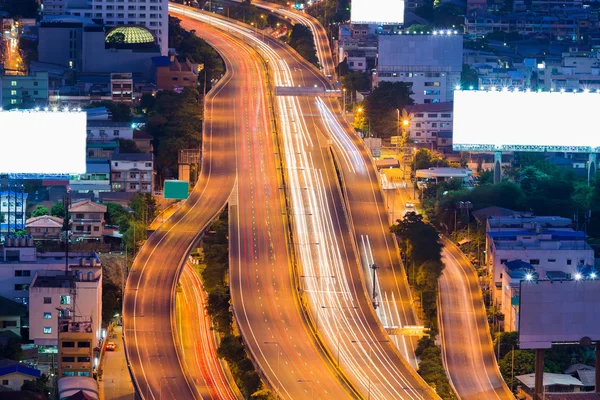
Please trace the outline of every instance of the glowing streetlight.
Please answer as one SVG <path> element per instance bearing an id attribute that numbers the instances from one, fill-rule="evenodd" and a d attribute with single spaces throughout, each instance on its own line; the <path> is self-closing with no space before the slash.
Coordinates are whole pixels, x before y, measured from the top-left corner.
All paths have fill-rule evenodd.
<path id="1" fill-rule="evenodd" d="M 575 274 L 574 278 L 577 282 L 578 281 L 582 279 L 582 274 L 578 272 L 578 273 Z"/>
<path id="2" fill-rule="evenodd" d="M 402 122 L 402 123 L 404 126 L 408 126 L 410 121 L 408 119 L 404 119 Z"/>

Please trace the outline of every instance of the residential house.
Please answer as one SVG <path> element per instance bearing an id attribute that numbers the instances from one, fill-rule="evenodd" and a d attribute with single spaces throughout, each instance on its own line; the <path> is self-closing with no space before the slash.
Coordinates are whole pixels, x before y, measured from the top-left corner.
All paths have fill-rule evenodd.
<path id="1" fill-rule="evenodd" d="M 73 204 L 69 209 L 69 213 L 71 214 L 71 230 L 74 238 L 89 239 L 100 239 L 102 236 L 105 223 L 104 215 L 108 209 L 105 205 L 96 203 L 90 200 L 85 200 Z"/>
<path id="2" fill-rule="evenodd" d="M 93 199 L 98 199 L 101 192 L 108 192 L 111 190 L 110 181 L 110 164 L 106 161 L 97 160 L 99 162 L 88 162 L 86 165 L 86 173 L 79 176 L 72 177 L 69 181 L 69 185 L 71 189 L 72 194 L 82 196 L 88 194 Z"/>
<path id="3" fill-rule="evenodd" d="M 579 380 L 567 374 L 561 374 L 549 373 L 543 372 L 543 392 L 548 399 L 551 393 L 565 393 L 580 392 L 584 384 Z M 535 374 L 527 374 L 514 377 L 521 383 L 518 387 L 517 398 L 527 400 L 534 400 Z"/>
<path id="4" fill-rule="evenodd" d="M 23 384 L 27 381 L 33 381 L 41 377 L 41 371 L 12 360 L 4 359 L 0 361 L 0 384 L 3 388 L 15 391 L 20 391 Z"/>
<path id="5" fill-rule="evenodd" d="M 409 117 L 408 131 L 410 142 L 417 143 L 431 144 L 432 149 L 445 148 L 451 150 L 452 142 L 453 120 L 453 102 L 441 102 L 439 103 L 418 104 L 405 107 Z"/>
<path id="6" fill-rule="evenodd" d="M 152 58 L 153 64 L 156 71 L 156 84 L 158 90 L 180 90 L 184 87 L 196 87 L 198 80 L 198 75 L 204 66 L 191 62 L 187 57 L 184 61 L 180 61 L 174 56 L 161 56 Z"/>
<path id="7" fill-rule="evenodd" d="M 133 129 L 130 123 L 126 122 L 116 122 L 105 120 L 87 120 L 87 141 L 103 141 L 119 139 L 124 139 L 133 140 Z"/>
<path id="8" fill-rule="evenodd" d="M 10 331 L 13 335 L 21 336 L 22 319 L 27 315 L 27 307 L 22 304 L 13 301 L 7 298 L 0 296 L 0 332 Z"/>
<path id="9" fill-rule="evenodd" d="M 120 153 L 114 154 L 111 160 L 111 180 L 112 190 L 116 192 L 129 192 L 152 193 L 153 187 L 153 154 L 138 153 L 126 154 Z"/>
<path id="10" fill-rule="evenodd" d="M 133 139 L 136 145 L 139 150 L 145 153 L 153 153 L 153 148 L 152 142 L 153 140 L 153 136 L 143 131 L 135 130 L 133 133 Z"/>
<path id="11" fill-rule="evenodd" d="M 63 219 L 61 218 L 48 215 L 44 215 L 42 216 L 29 218 L 26 222 L 26 233 L 35 239 L 59 239 L 63 224 Z"/>

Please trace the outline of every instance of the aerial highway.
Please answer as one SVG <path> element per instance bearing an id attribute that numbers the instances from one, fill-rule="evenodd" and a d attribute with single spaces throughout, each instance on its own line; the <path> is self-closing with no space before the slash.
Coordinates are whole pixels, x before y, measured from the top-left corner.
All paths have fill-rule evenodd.
<path id="1" fill-rule="evenodd" d="M 327 132 L 333 139 L 334 147 L 344 178 L 344 187 L 347 198 L 353 232 L 361 254 L 361 261 L 368 287 L 376 286 L 376 294 L 377 314 L 392 341 L 407 361 L 416 368 L 417 362 L 414 352 L 417 336 L 404 335 L 404 332 L 414 333 L 415 329 L 402 329 L 419 327 L 420 323 L 415 313 L 408 284 L 394 239 L 388 228 L 392 222 L 389 218 L 378 178 L 378 173 L 373 163 L 368 149 L 347 121 L 341 115 L 341 103 L 335 99 L 327 98 L 316 102 L 325 123 Z M 253 1 L 254 5 L 308 27 L 313 34 L 318 57 L 322 72 L 327 76 L 335 77 L 335 68 L 327 34 L 322 25 L 313 17 L 307 14 L 265 1 Z M 374 282 L 372 271 L 373 263 L 377 268 Z M 321 84 L 315 78 L 307 84 Z"/>
<path id="2" fill-rule="evenodd" d="M 181 360 L 180 345 L 175 326 L 175 288 L 189 252 L 201 233 L 225 205 L 233 189 L 237 171 L 235 162 L 237 143 L 248 134 L 241 120 L 255 119 L 241 99 L 245 98 L 250 103 L 259 103 L 254 92 L 243 93 L 249 82 L 259 80 L 256 71 L 240 73 L 248 67 L 249 60 L 237 57 L 240 49 L 219 35 L 215 35 L 211 44 L 223 50 L 227 65 L 227 73 L 208 94 L 205 103 L 205 116 L 203 134 L 203 153 L 200 177 L 188 200 L 164 223 L 150 237 L 142 247 L 135 260 L 126 285 L 123 308 L 125 341 L 128 360 L 139 395 L 145 399 L 167 398 L 172 399 L 198 399 L 207 389 L 199 391 Z"/>
<path id="3" fill-rule="evenodd" d="M 440 330 L 443 347 L 443 356 L 452 384 L 460 398 L 464 400 L 477 399 L 494 399 L 501 400 L 515 399 L 501 376 L 497 365 L 487 321 L 487 317 L 476 272 L 464 255 L 449 239 L 443 238 L 444 247 L 442 254 L 445 268 L 439 281 L 440 299 Z"/>
<path id="4" fill-rule="evenodd" d="M 180 17 L 184 28 L 193 29 L 221 54 L 228 65 L 235 65 L 235 75 L 245 77 L 241 86 L 241 93 L 229 99 L 233 103 L 239 102 L 245 113 L 239 116 L 240 130 L 236 161 L 237 178 L 234 191 L 229 201 L 230 245 L 230 285 L 236 322 L 254 359 L 274 391 L 282 398 L 296 399 L 309 397 L 312 393 L 315 398 L 353 398 L 352 393 L 335 369 L 330 366 L 316 345 L 301 315 L 292 279 L 284 210 L 285 205 L 278 167 L 276 143 L 267 102 L 265 66 L 257 54 L 242 41 L 232 37 L 224 30 L 217 34 L 213 28 L 216 24 L 212 17 L 204 20 L 213 26 L 189 18 L 191 14 L 180 12 L 176 6 L 171 6 L 171 13 Z"/>
<path id="5" fill-rule="evenodd" d="M 198 275 L 188 262 L 184 268 L 180 278 L 180 288 L 177 294 L 177 333 L 180 338 L 182 361 L 187 367 L 194 383 L 198 388 L 199 393 L 203 399 L 224 400 L 235 400 L 243 398 L 236 386 L 232 376 L 226 369 L 226 362 L 217 358 L 216 349 L 215 333 L 212 329 L 211 320 L 206 308 L 207 299 Z"/>
<path id="6" fill-rule="evenodd" d="M 296 256 L 303 279 L 301 285 L 313 317 L 317 322 L 319 335 L 326 344 L 334 361 L 365 397 L 380 398 L 438 398 L 406 362 L 389 342 L 388 337 L 376 318 L 363 284 L 358 251 L 351 236 L 351 229 L 345 214 L 344 205 L 330 154 L 331 139 L 328 134 L 314 96 L 275 96 L 276 111 L 284 153 L 284 169 L 287 175 L 288 193 L 291 205 L 289 209 Z M 186 8 L 186 16 L 207 22 L 228 34 L 234 34 L 257 48 L 269 62 L 274 86 L 294 88 L 299 85 L 308 88 L 328 85 L 328 80 L 284 44 L 264 37 L 250 28 L 223 18 Z M 284 371 L 277 374 L 276 390 L 280 382 L 283 388 L 291 387 L 280 381 Z M 236 315 L 240 312 L 235 297 L 236 285 L 232 285 Z M 256 266 L 256 274 L 265 269 L 263 263 Z M 276 347 L 281 346 L 275 341 L 268 341 Z M 274 356 L 265 361 L 272 365 Z M 251 338 L 245 333 L 247 343 Z M 181 7 L 172 5 L 171 10 Z M 248 201 L 239 202 L 247 206 Z M 288 396 L 279 389 L 282 396 Z M 249 324 L 254 330 L 256 325 Z"/>

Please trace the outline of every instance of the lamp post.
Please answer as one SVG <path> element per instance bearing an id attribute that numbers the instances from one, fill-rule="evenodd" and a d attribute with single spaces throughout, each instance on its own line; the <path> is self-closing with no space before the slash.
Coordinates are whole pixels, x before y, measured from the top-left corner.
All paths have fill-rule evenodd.
<path id="1" fill-rule="evenodd" d="M 369 344 L 369 359 L 370 363 L 373 363 L 372 354 L 372 345 L 375 343 L 387 343 L 390 341 L 388 340 L 353 340 L 350 342 L 354 343 Z M 368 398 L 366 399 L 370 400 L 371 390 L 371 382 L 370 375 L 368 375 Z"/>
<path id="2" fill-rule="evenodd" d="M 171 379 L 176 379 L 176 377 L 174 376 L 164 376 L 160 378 L 159 383 L 159 400 L 162 400 L 162 382 L 164 378 L 164 380 Z"/>
<path id="3" fill-rule="evenodd" d="M 277 341 L 265 341 L 264 344 L 267 345 L 275 345 L 277 350 L 277 362 L 276 373 L 278 377 L 279 375 L 280 357 L 279 342 Z M 279 381 L 277 381 L 277 391 L 279 391 Z"/>
<path id="4" fill-rule="evenodd" d="M 311 400 L 314 400 L 314 381 L 312 380 L 297 380 L 298 383 L 311 383 Z"/>
<path id="5" fill-rule="evenodd" d="M 342 115 L 345 115 L 346 109 L 346 89 L 344 88 L 342 89 L 343 95 L 343 106 Z"/>
<path id="6" fill-rule="evenodd" d="M 337 335 L 336 339 L 337 343 L 337 358 L 336 356 L 337 366 L 339 367 L 340 345 L 340 331 L 338 318 L 336 318 Z M 355 306 L 335 306 L 331 307 L 327 306 L 321 306 L 322 309 L 334 309 L 338 311 L 340 311 L 343 309 L 356 309 L 359 307 Z"/>

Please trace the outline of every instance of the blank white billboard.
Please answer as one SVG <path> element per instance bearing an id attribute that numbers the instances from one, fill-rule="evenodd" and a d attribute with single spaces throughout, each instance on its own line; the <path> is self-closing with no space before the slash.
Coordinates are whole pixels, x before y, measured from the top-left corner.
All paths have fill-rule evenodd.
<path id="1" fill-rule="evenodd" d="M 404 21 L 404 0 L 351 0 L 351 22 L 354 23 L 386 25 L 391 25 L 402 24 Z"/>
<path id="2" fill-rule="evenodd" d="M 600 280 L 573 280 L 569 281 L 522 281 L 520 291 L 519 332 L 520 349 L 539 348 L 549 348 L 552 342 L 579 342 L 583 337 L 588 337 L 594 341 L 600 340 Z"/>
<path id="3" fill-rule="evenodd" d="M 44 111 L 8 111 L 0 112 L 0 174 L 82 174 L 86 172 L 86 113 L 82 112 Z"/>
<path id="4" fill-rule="evenodd" d="M 600 146 L 600 136 L 596 119 L 597 114 L 600 109 L 600 93 L 546 92 L 532 92 L 456 90 L 454 93 L 453 146 L 455 150 L 483 151 L 488 150 L 558 151 L 589 152 Z"/>

